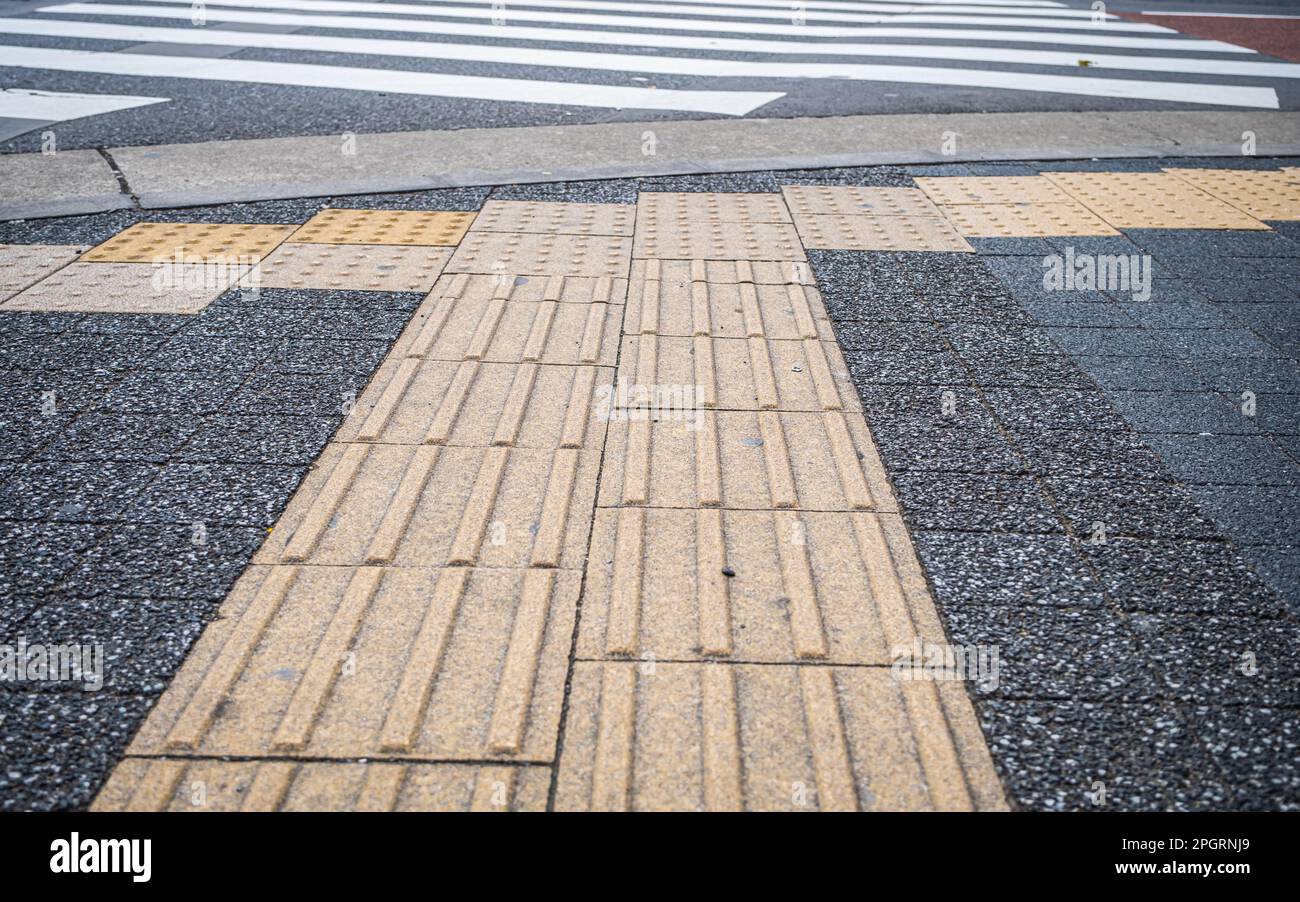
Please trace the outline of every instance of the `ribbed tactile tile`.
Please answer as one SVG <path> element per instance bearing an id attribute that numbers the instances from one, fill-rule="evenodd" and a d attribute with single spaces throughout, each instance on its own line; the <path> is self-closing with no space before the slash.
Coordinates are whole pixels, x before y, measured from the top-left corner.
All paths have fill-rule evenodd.
<path id="1" fill-rule="evenodd" d="M 249 812 L 260 811 L 411 811 L 415 812 L 470 811 L 544 811 L 552 772 L 549 767 L 500 765 L 261 761 L 237 761 L 128 758 L 117 768 L 93 805 L 93 811 Z"/>
<path id="2" fill-rule="evenodd" d="M 635 207 L 627 204 L 594 204 L 554 202 L 489 200 L 474 220 L 473 231 L 554 233 L 589 235 L 632 236 L 635 219 Z"/>
<path id="3" fill-rule="evenodd" d="M 619 407 L 655 407 L 655 393 L 674 387 L 685 387 L 684 396 L 694 398 L 701 407 L 734 410 L 831 411 L 859 408 L 859 400 L 837 346 L 815 339 L 789 340 L 644 335 L 624 337 L 618 389 L 625 397 L 619 399 Z"/>
<path id="4" fill-rule="evenodd" d="M 578 367 L 406 358 L 387 361 L 380 369 L 337 434 L 338 441 L 445 445 L 475 447 L 494 446 L 549 449 L 572 448 L 600 449 L 604 439 L 614 369 L 607 367 L 584 366 Z"/>
<path id="5" fill-rule="evenodd" d="M 665 259 L 636 259 L 631 264 L 631 280 L 641 282 L 652 278 L 682 286 L 694 281 L 722 284 L 735 284 L 748 283 L 770 285 L 799 284 L 812 286 L 815 280 L 806 261 L 745 260 Z"/>
<path id="6" fill-rule="evenodd" d="M 1285 221 L 1300 220 L 1300 171 L 1237 170 L 1219 169 L 1166 169 L 1165 171 L 1182 178 L 1198 188 L 1260 220 Z"/>
<path id="7" fill-rule="evenodd" d="M 610 424 L 599 495 L 600 506 L 719 507 L 739 509 L 888 510 L 893 508 L 883 469 L 860 414 L 762 411 L 693 411 L 652 422 L 632 408 Z"/>
<path id="8" fill-rule="evenodd" d="M 884 216 L 862 215 L 847 216 L 816 214 L 796 216 L 796 225 L 804 245 L 810 248 L 852 250 L 973 252 L 971 248 L 946 219 L 936 216 Z"/>
<path id="9" fill-rule="evenodd" d="M 833 342 L 834 334 L 820 294 L 814 286 L 800 284 L 726 283 L 663 278 L 671 261 L 648 260 L 644 271 L 647 277 L 630 282 L 624 331 L 631 334 L 700 335 L 778 339 L 818 338 Z"/>
<path id="10" fill-rule="evenodd" d="M 636 216 L 640 220 L 659 225 L 674 221 L 756 222 L 779 223 L 792 221 L 780 195 L 759 193 L 641 192 L 638 197 Z"/>
<path id="11" fill-rule="evenodd" d="M 305 288 L 383 291 L 428 291 L 434 285 L 451 255 L 450 249 L 430 247 L 402 247 L 387 245 L 350 245 L 285 243 L 258 266 L 261 287 L 301 289 Z"/>
<path id="12" fill-rule="evenodd" d="M 471 231 L 463 240 L 446 268 L 448 273 L 521 274 L 532 276 L 553 275 L 626 278 L 632 242 L 628 237 Z"/>
<path id="13" fill-rule="evenodd" d="M 1117 231 L 1083 205 L 1069 200 L 1063 203 L 1025 204 L 961 204 L 942 207 L 943 214 L 963 237 L 1119 236 Z"/>
<path id="14" fill-rule="evenodd" d="M 1072 198 L 1044 176 L 950 177 L 917 177 L 915 181 L 921 190 L 936 204 L 943 205 L 966 204 L 1034 204 L 1071 202 Z"/>
<path id="15" fill-rule="evenodd" d="M 182 314 L 197 314 L 249 272 L 248 267 L 216 263 L 175 266 L 144 263 L 96 263 L 72 262 L 4 302 L 3 309 L 32 311 Z"/>
<path id="16" fill-rule="evenodd" d="M 580 573 L 550 569 L 279 567 L 253 566 L 243 575 L 128 749 L 131 755 L 181 754 L 365 759 L 488 760 L 495 758 L 548 762 L 554 755 Z"/>
<path id="17" fill-rule="evenodd" d="M 731 222 L 674 217 L 649 221 L 639 216 L 633 253 L 636 258 L 755 260 L 778 261 L 802 261 L 806 258 L 794 226 L 788 223 L 754 222 Z"/>
<path id="18" fill-rule="evenodd" d="M 627 278 L 594 277 L 555 275 L 550 276 L 503 273 L 499 275 L 456 273 L 443 275 L 435 285 L 432 293 L 432 297 L 455 297 L 463 304 L 480 306 L 495 298 L 537 302 L 549 300 L 564 303 L 600 303 L 623 304 L 627 293 Z"/>
<path id="19" fill-rule="evenodd" d="M 1044 175 L 1115 228 L 1200 229 L 1268 229 L 1267 225 L 1233 206 L 1206 193 L 1179 176 L 1170 173 L 1106 172 L 1051 172 Z"/>
<path id="20" fill-rule="evenodd" d="M 289 240 L 296 243 L 386 245 L 451 246 L 457 245 L 477 215 L 471 212 L 331 209 L 321 211 L 295 230 Z"/>
<path id="21" fill-rule="evenodd" d="M 75 260 L 85 251 L 85 247 L 58 245 L 0 245 L 0 303 Z"/>
<path id="22" fill-rule="evenodd" d="M 563 810 L 963 810 L 998 807 L 995 778 L 982 768 L 966 768 L 946 722 L 949 712 L 969 703 L 958 683 L 896 681 L 887 668 L 631 662 L 580 662 L 575 666 L 563 754 L 559 766 L 556 808 Z"/>
<path id="23" fill-rule="evenodd" d="M 174 260 L 184 262 L 196 257 L 206 261 L 226 261 L 255 262 L 263 258 L 292 233 L 295 227 L 291 225 L 147 223 L 134 224 L 83 255 L 81 259 L 88 262 L 132 262 L 145 263 Z"/>
<path id="24" fill-rule="evenodd" d="M 598 510 L 584 591 L 578 650 L 579 658 L 603 659 L 610 656 L 650 657 L 659 660 L 699 660 L 703 658 L 768 663 L 822 662 L 886 665 L 920 636 L 925 642 L 944 642 L 942 628 L 921 603 L 915 610 L 890 551 L 894 544 L 906 549 L 906 531 L 897 515 L 747 511 L 622 508 Z"/>
<path id="25" fill-rule="evenodd" d="M 939 216 L 939 211 L 920 189 L 904 187 L 810 186 L 787 186 L 782 190 L 791 211 L 797 216 L 825 214 L 840 215 L 882 215 Z"/>

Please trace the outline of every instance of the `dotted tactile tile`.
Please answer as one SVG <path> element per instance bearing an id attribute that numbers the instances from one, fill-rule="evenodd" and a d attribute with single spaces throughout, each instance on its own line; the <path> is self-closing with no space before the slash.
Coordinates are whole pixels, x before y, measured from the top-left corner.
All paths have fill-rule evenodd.
<path id="1" fill-rule="evenodd" d="M 77 259 L 87 249 L 79 246 L 51 245 L 0 245 L 0 303 Z"/>
<path id="2" fill-rule="evenodd" d="M 659 412 L 659 421 L 647 420 L 644 410 L 630 409 L 610 422 L 598 501 L 601 506 L 718 507 L 740 509 L 891 510 L 893 504 L 880 461 L 859 414 L 805 412 L 702 410 Z"/>
<path id="3" fill-rule="evenodd" d="M 598 449 L 603 445 L 614 371 L 609 367 L 460 362 L 413 358 L 391 359 L 382 366 L 339 431 L 337 441 L 443 445 L 478 447 L 494 446 L 549 449 L 572 448 Z"/>
<path id="4" fill-rule="evenodd" d="M 553 202 L 491 200 L 486 203 L 474 222 L 473 231 L 558 233 L 569 234 L 619 236 L 632 236 L 635 222 L 635 207 L 627 204 L 596 204 Z"/>
<path id="5" fill-rule="evenodd" d="M 788 223 L 792 220 L 780 195 L 759 193 L 656 192 L 641 192 L 638 197 L 636 214 L 638 219 L 663 226 L 678 222 L 694 222 L 704 220 L 718 222 L 755 223 Z"/>
<path id="6" fill-rule="evenodd" d="M 890 536 L 906 535 L 897 515 L 814 513 L 782 511 L 683 510 L 626 508 L 598 510 L 582 603 L 578 658 L 602 659 L 611 656 L 652 656 L 658 660 L 698 660 L 709 658 L 770 663 L 820 662 L 887 665 L 897 649 L 908 648 L 918 636 L 917 617 L 891 555 Z M 943 643 L 943 631 L 932 616 L 921 624 L 923 641 Z M 889 520 L 890 533 L 883 530 L 881 520 Z"/>
<path id="7" fill-rule="evenodd" d="M 1044 175 L 1115 228 L 1206 229 L 1268 229 L 1266 224 L 1199 189 L 1179 176 L 1169 173 L 1109 172 L 1052 172 Z"/>
<path id="8" fill-rule="evenodd" d="M 384 291 L 428 291 L 433 287 L 451 255 L 450 249 L 433 247 L 407 247 L 387 245 L 351 245 L 286 243 L 259 264 L 256 277 L 261 287 L 303 289 L 338 289 Z"/>
<path id="9" fill-rule="evenodd" d="M 1064 203 L 1038 204 L 962 204 L 942 207 L 943 214 L 963 237 L 1030 237 L 1053 236 L 1114 236 L 1120 233 L 1079 202 L 1068 201 Z"/>
<path id="10" fill-rule="evenodd" d="M 823 215 L 797 215 L 796 224 L 804 245 L 810 248 L 883 251 L 923 251 L 968 252 L 974 251 L 946 219 L 936 216 L 875 216 L 865 215 L 845 216 Z"/>
<path id="11" fill-rule="evenodd" d="M 1165 169 L 1209 194 L 1260 220 L 1287 221 L 1300 220 L 1300 171 L 1235 170 L 1213 169 Z"/>
<path id="12" fill-rule="evenodd" d="M 947 724 L 949 713 L 967 703 L 961 684 L 939 681 L 897 681 L 886 668 L 657 663 L 649 673 L 640 662 L 580 662 L 575 666 L 563 754 L 559 766 L 556 808 L 562 810 L 964 810 L 1000 807 L 995 795 L 970 789 L 984 786 L 982 773 L 971 778 Z"/>
<path id="13" fill-rule="evenodd" d="M 632 262 L 631 279 L 638 282 L 654 278 L 666 283 L 681 284 L 692 282 L 705 282 L 721 284 L 751 283 L 769 285 L 800 284 L 812 286 L 815 281 L 808 263 L 804 261 L 724 260 L 656 260 L 637 259 Z"/>
<path id="14" fill-rule="evenodd" d="M 614 365 L 623 306 L 600 303 L 575 304 L 550 300 L 534 301 L 513 300 L 511 294 L 512 281 L 500 286 L 495 296 L 481 302 L 469 302 L 453 294 L 431 294 L 421 306 L 394 347 L 394 353 L 445 360 L 477 360 L 513 363 L 527 363 Z"/>
<path id="15" fill-rule="evenodd" d="M 410 811 L 414 812 L 543 811 L 546 805 L 552 771 L 548 767 L 498 765 L 264 761 L 229 761 L 175 758 L 168 760 L 128 758 L 117 768 L 91 808 L 95 811 L 245 812 L 292 811 Z"/>
<path id="16" fill-rule="evenodd" d="M 711 220 L 659 219 L 651 222 L 639 216 L 633 253 L 637 258 L 753 260 L 778 261 L 802 261 L 806 258 L 794 226 L 788 223 L 744 222 L 730 222 Z"/>
<path id="17" fill-rule="evenodd" d="M 129 747 L 129 754 L 428 760 L 452 761 L 489 759 L 547 761 L 554 755 L 580 578 L 579 572 L 550 569 L 253 566 L 244 574 Z"/>
<path id="18" fill-rule="evenodd" d="M 635 334 L 684 335 L 711 335 L 717 337 L 756 337 L 774 339 L 820 338 L 833 342 L 834 334 L 819 291 L 811 285 L 794 282 L 775 284 L 748 281 L 738 282 L 715 282 L 691 279 L 690 267 L 675 266 L 678 261 L 646 260 L 640 271 L 644 276 L 631 280 L 623 331 Z M 698 269 L 701 276 L 705 268 L 702 264 Z"/>
<path id="19" fill-rule="evenodd" d="M 860 403 L 841 356 L 828 354 L 828 343 L 817 339 L 787 340 L 669 336 L 645 334 L 623 338 L 617 406 L 646 408 L 663 405 L 656 399 L 665 390 L 693 400 L 698 407 L 729 410 L 832 411 L 859 408 Z"/>
<path id="20" fill-rule="evenodd" d="M 452 246 L 457 245 L 477 215 L 469 212 L 327 209 L 317 214 L 295 230 L 289 240 L 297 243 L 330 244 Z"/>
<path id="21" fill-rule="evenodd" d="M 249 272 L 249 267 L 217 263 L 182 265 L 135 263 L 95 263 L 73 262 L 58 270 L 5 302 L 0 309 L 29 311 L 194 314 L 202 310 Z"/>
<path id="22" fill-rule="evenodd" d="M 494 232 L 473 231 L 466 235 L 446 268 L 448 273 L 551 275 L 626 278 L 628 270 L 632 242 L 628 237 Z"/>
<path id="23" fill-rule="evenodd" d="M 936 204 L 943 205 L 966 204 L 1034 204 L 1071 202 L 1072 198 L 1048 179 L 1041 176 L 945 177 L 917 177 L 915 181 L 921 190 Z"/>
<path id="24" fill-rule="evenodd" d="M 396 567 L 463 566 L 505 568 L 537 566 L 581 568 L 595 488 L 596 454 L 574 449 L 546 450 L 529 448 L 333 443 L 324 451 L 253 560 L 259 563 L 300 563 L 331 565 L 383 564 Z"/>
<path id="25" fill-rule="evenodd" d="M 144 223 L 133 224 L 107 241 L 86 252 L 80 259 L 89 262 L 127 262 L 150 263 L 161 260 L 188 261 L 196 257 L 206 261 L 223 261 L 256 262 L 267 255 L 293 232 L 295 226 L 285 225 L 162 223 Z"/>
<path id="26" fill-rule="evenodd" d="M 812 186 L 787 186 L 782 190 L 792 212 L 797 216 L 825 214 L 838 215 L 879 215 L 938 216 L 939 211 L 920 189 L 904 187 Z"/>

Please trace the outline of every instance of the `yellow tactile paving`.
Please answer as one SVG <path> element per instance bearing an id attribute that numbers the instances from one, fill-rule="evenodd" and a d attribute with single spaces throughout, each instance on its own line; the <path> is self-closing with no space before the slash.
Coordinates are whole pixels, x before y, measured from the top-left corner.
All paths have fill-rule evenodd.
<path id="1" fill-rule="evenodd" d="M 971 248 L 947 220 L 939 216 L 869 215 L 846 216 L 821 214 L 795 216 L 799 235 L 805 246 L 811 248 L 886 251 L 920 251 L 973 252 Z"/>
<path id="2" fill-rule="evenodd" d="M 552 769 L 541 766 L 512 766 L 508 764 L 430 764 L 267 761 L 240 761 L 128 758 L 116 769 L 91 808 L 96 811 L 166 810 L 171 812 L 300 811 L 538 811 L 545 810 Z"/>
<path id="3" fill-rule="evenodd" d="M 179 754 L 327 758 L 548 761 L 553 758 L 580 574 L 575 571 L 540 569 L 252 566 L 222 606 L 222 618 L 209 626 L 128 750 L 133 755 Z"/>
<path id="4" fill-rule="evenodd" d="M 1098 172 L 1051 172 L 1044 175 L 1115 228 L 1206 229 L 1268 229 L 1266 224 L 1201 190 L 1179 176 L 1168 173 Z"/>
<path id="5" fill-rule="evenodd" d="M 1300 171 L 1288 171 L 1208 169 L 1187 169 L 1169 168 L 1164 171 L 1182 178 L 1198 188 L 1260 220 L 1285 221 L 1300 221 Z"/>
<path id="6" fill-rule="evenodd" d="M 1019 204 L 969 203 L 941 207 L 943 214 L 963 237 L 1113 236 L 1120 233 L 1081 204 L 1067 199 L 1064 203 Z"/>
<path id="7" fill-rule="evenodd" d="M 175 265 L 143 263 L 99 263 L 71 262 L 3 303 L 0 309 L 33 311 L 182 314 L 197 314 L 249 272 L 249 267 L 237 264 L 205 263 Z"/>
<path id="8" fill-rule="evenodd" d="M 788 223 L 792 220 L 780 195 L 771 193 L 649 192 L 640 192 L 636 212 L 638 220 L 665 227 L 674 221 L 759 222 Z"/>
<path id="9" fill-rule="evenodd" d="M 259 264 L 259 277 L 261 287 L 303 289 L 339 289 L 385 291 L 428 291 L 434 285 L 451 255 L 450 249 L 433 247 L 406 247 L 387 245 L 352 245 L 285 243 Z"/>
<path id="10" fill-rule="evenodd" d="M 1034 176 L 951 177 L 917 177 L 915 181 L 919 187 L 935 204 L 944 205 L 967 204 L 1047 204 L 1068 202 L 1073 199 L 1050 180 L 1038 174 Z"/>
<path id="11" fill-rule="evenodd" d="M 637 208 L 629 204 L 589 204 L 525 201 L 505 201 L 489 200 L 478 215 L 472 227 L 474 231 L 557 233 L 572 234 L 619 236 L 632 236 Z"/>
<path id="12" fill-rule="evenodd" d="M 628 280 L 623 278 L 552 275 L 528 275 L 512 273 L 488 274 L 455 273 L 442 276 L 434 286 L 432 297 L 454 297 L 461 303 L 472 305 L 484 304 L 497 297 L 533 302 L 548 301 L 585 304 L 594 303 L 622 304 L 626 299 Z"/>
<path id="13" fill-rule="evenodd" d="M 782 192 L 792 212 L 797 216 L 825 214 L 840 215 L 882 215 L 939 216 L 939 211 L 923 191 L 915 188 L 898 187 L 811 186 L 786 186 Z"/>
<path id="14" fill-rule="evenodd" d="M 0 245 L 0 303 L 77 259 L 87 249 L 80 246 L 31 244 L 33 245 Z"/>
<path id="15" fill-rule="evenodd" d="M 366 210 L 332 208 L 321 211 L 295 230 L 289 240 L 300 243 L 329 244 L 453 246 L 459 242 L 477 215 L 469 212 Z"/>
<path id="16" fill-rule="evenodd" d="M 1001 807 L 995 794 L 971 788 L 971 774 L 950 734 L 947 719 L 964 703 L 942 682 L 894 682 L 888 669 L 635 662 L 579 662 L 576 666 L 555 804 L 559 810 L 964 810 Z"/>
<path id="17" fill-rule="evenodd" d="M 632 241 L 627 237 L 505 232 L 471 231 L 464 238 L 446 269 L 448 273 L 505 274 L 527 274 L 531 276 L 547 276 L 551 275 L 626 278 Z"/>
<path id="18" fill-rule="evenodd" d="M 726 260 L 684 259 L 679 260 L 661 259 L 633 259 L 631 267 L 631 280 L 640 282 L 655 278 L 676 284 L 686 284 L 695 281 L 729 285 L 748 283 L 767 285 L 799 284 L 813 286 L 814 281 L 809 264 L 805 261 Z"/>
<path id="19" fill-rule="evenodd" d="M 779 222 L 744 222 L 682 218 L 674 216 L 649 222 L 638 218 L 633 256 L 640 258 L 756 260 L 777 261 L 802 261 L 806 258 L 793 224 Z"/>
<path id="20" fill-rule="evenodd" d="M 85 253 L 80 259 L 89 262 L 126 262 L 149 263 L 160 261 L 187 262 L 195 258 L 208 262 L 238 261 L 255 262 L 268 254 L 295 230 L 292 225 L 157 223 L 144 222 L 132 225 L 107 241 Z"/>

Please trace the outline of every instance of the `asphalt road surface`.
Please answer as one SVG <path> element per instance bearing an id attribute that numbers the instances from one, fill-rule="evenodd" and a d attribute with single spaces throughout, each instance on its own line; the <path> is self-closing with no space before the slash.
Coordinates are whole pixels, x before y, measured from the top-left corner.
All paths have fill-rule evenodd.
<path id="1" fill-rule="evenodd" d="M 177 0 L 90 0 L 86 2 L 11 2 L 0 4 L 0 150 L 35 151 L 51 129 L 60 149 L 295 135 L 690 118 L 826 116 L 869 113 L 1145 109 L 1296 109 L 1300 104 L 1300 66 L 1296 52 L 1294 7 L 1138 0 L 1117 16 L 1115 3 L 1099 22 L 1087 3 L 1043 0 L 815 0 L 797 5 L 783 0 L 235 0 L 192 4 Z M 1143 20 L 1137 12 L 1233 13 Z"/>

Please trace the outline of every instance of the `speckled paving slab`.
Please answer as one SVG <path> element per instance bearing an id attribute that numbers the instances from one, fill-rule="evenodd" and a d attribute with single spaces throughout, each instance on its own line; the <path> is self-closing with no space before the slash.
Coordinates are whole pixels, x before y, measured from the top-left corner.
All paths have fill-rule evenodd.
<path id="1" fill-rule="evenodd" d="M 796 225 L 804 245 L 810 248 L 883 251 L 898 250 L 961 252 L 972 252 L 972 248 L 944 217 L 932 216 L 879 216 L 867 215 L 845 216 L 817 214 L 796 216 Z"/>
<path id="2" fill-rule="evenodd" d="M 297 243 L 332 244 L 451 246 L 458 244 L 477 215 L 469 212 L 380 210 L 338 209 L 332 208 L 321 211 L 295 230 L 289 240 Z"/>
<path id="3" fill-rule="evenodd" d="M 1293 171 L 1207 169 L 1171 169 L 1164 170 L 1181 178 L 1209 194 L 1260 220 L 1285 221 L 1300 221 L 1300 173 Z"/>
<path id="4" fill-rule="evenodd" d="M 86 249 L 80 246 L 34 244 L 30 245 L 0 245 L 0 303 L 77 259 Z"/>
<path id="5" fill-rule="evenodd" d="M 562 810 L 962 810 L 1003 808 L 992 769 L 962 754 L 968 737 L 951 733 L 950 722 L 974 725 L 962 687 L 950 682 L 903 682 L 892 679 L 889 669 L 585 661 L 575 666 L 563 754 L 559 766 L 556 808 Z"/>
<path id="6" fill-rule="evenodd" d="M 91 809 L 96 811 L 247 812 L 290 811 L 544 811 L 551 777 L 548 767 L 497 765 L 313 762 L 127 758 L 116 770 Z"/>
<path id="7" fill-rule="evenodd" d="M 472 231 L 466 235 L 446 268 L 449 273 L 549 275 L 626 278 L 632 241 L 627 237 Z"/>
<path id="8" fill-rule="evenodd" d="M 1044 175 L 1115 228 L 1208 229 L 1268 229 L 1266 224 L 1201 190 L 1179 176 L 1169 173 L 1111 172 L 1051 172 Z"/>
<path id="9" fill-rule="evenodd" d="M 779 223 L 792 221 L 780 195 L 756 193 L 670 192 L 640 192 L 635 212 L 638 220 L 651 224 L 667 226 L 671 223 L 704 220 L 719 222 Z"/>
<path id="10" fill-rule="evenodd" d="M 941 207 L 943 213 L 962 237 L 1031 237 L 1054 236 L 1112 236 L 1121 234 L 1079 202 L 1068 201 L 1063 203 L 1010 204 L 994 203 L 981 204 L 969 203 Z"/>
<path id="11" fill-rule="evenodd" d="M 903 187 L 807 186 L 785 186 L 782 191 L 791 211 L 797 216 L 829 214 L 842 216 L 857 215 L 878 215 L 939 216 L 939 211 L 920 189 Z"/>
<path id="12" fill-rule="evenodd" d="M 96 263 L 72 262 L 6 301 L 0 309 L 29 311 L 181 314 L 197 314 L 251 271 L 248 266 L 220 264 L 157 265 L 146 263 Z"/>
<path id="13" fill-rule="evenodd" d="M 550 761 L 554 753 L 580 573 L 550 569 L 279 567 L 253 566 L 243 576 L 132 743 L 132 755 L 181 754 L 366 759 L 486 760 L 490 758 Z"/>
<path id="14" fill-rule="evenodd" d="M 308 288 L 383 291 L 428 291 L 434 285 L 451 255 L 450 249 L 431 247 L 404 247 L 385 245 L 349 245 L 286 243 L 259 264 L 260 285 L 271 288 Z"/>
<path id="15" fill-rule="evenodd" d="M 633 256 L 640 258 L 756 260 L 777 261 L 802 261 L 806 258 L 794 226 L 788 223 L 772 222 L 701 220 L 675 216 L 649 221 L 638 218 Z"/>
<path id="16" fill-rule="evenodd" d="M 1045 204 L 1070 202 L 1072 198 L 1045 176 L 1029 176 L 949 177 L 917 177 L 915 181 L 919 187 L 935 204 L 944 205 L 973 204 Z"/>
<path id="17" fill-rule="evenodd" d="M 473 223 L 473 231 L 558 233 L 587 235 L 632 236 L 635 219 L 635 208 L 627 204 L 595 204 L 523 201 L 509 201 L 489 200 Z"/>
<path id="18" fill-rule="evenodd" d="M 130 262 L 147 263 L 163 260 L 187 262 L 192 258 L 200 258 L 205 261 L 237 260 L 243 262 L 256 262 L 268 254 L 295 230 L 293 225 L 154 223 L 135 223 L 83 255 L 81 259 L 88 262 Z"/>

